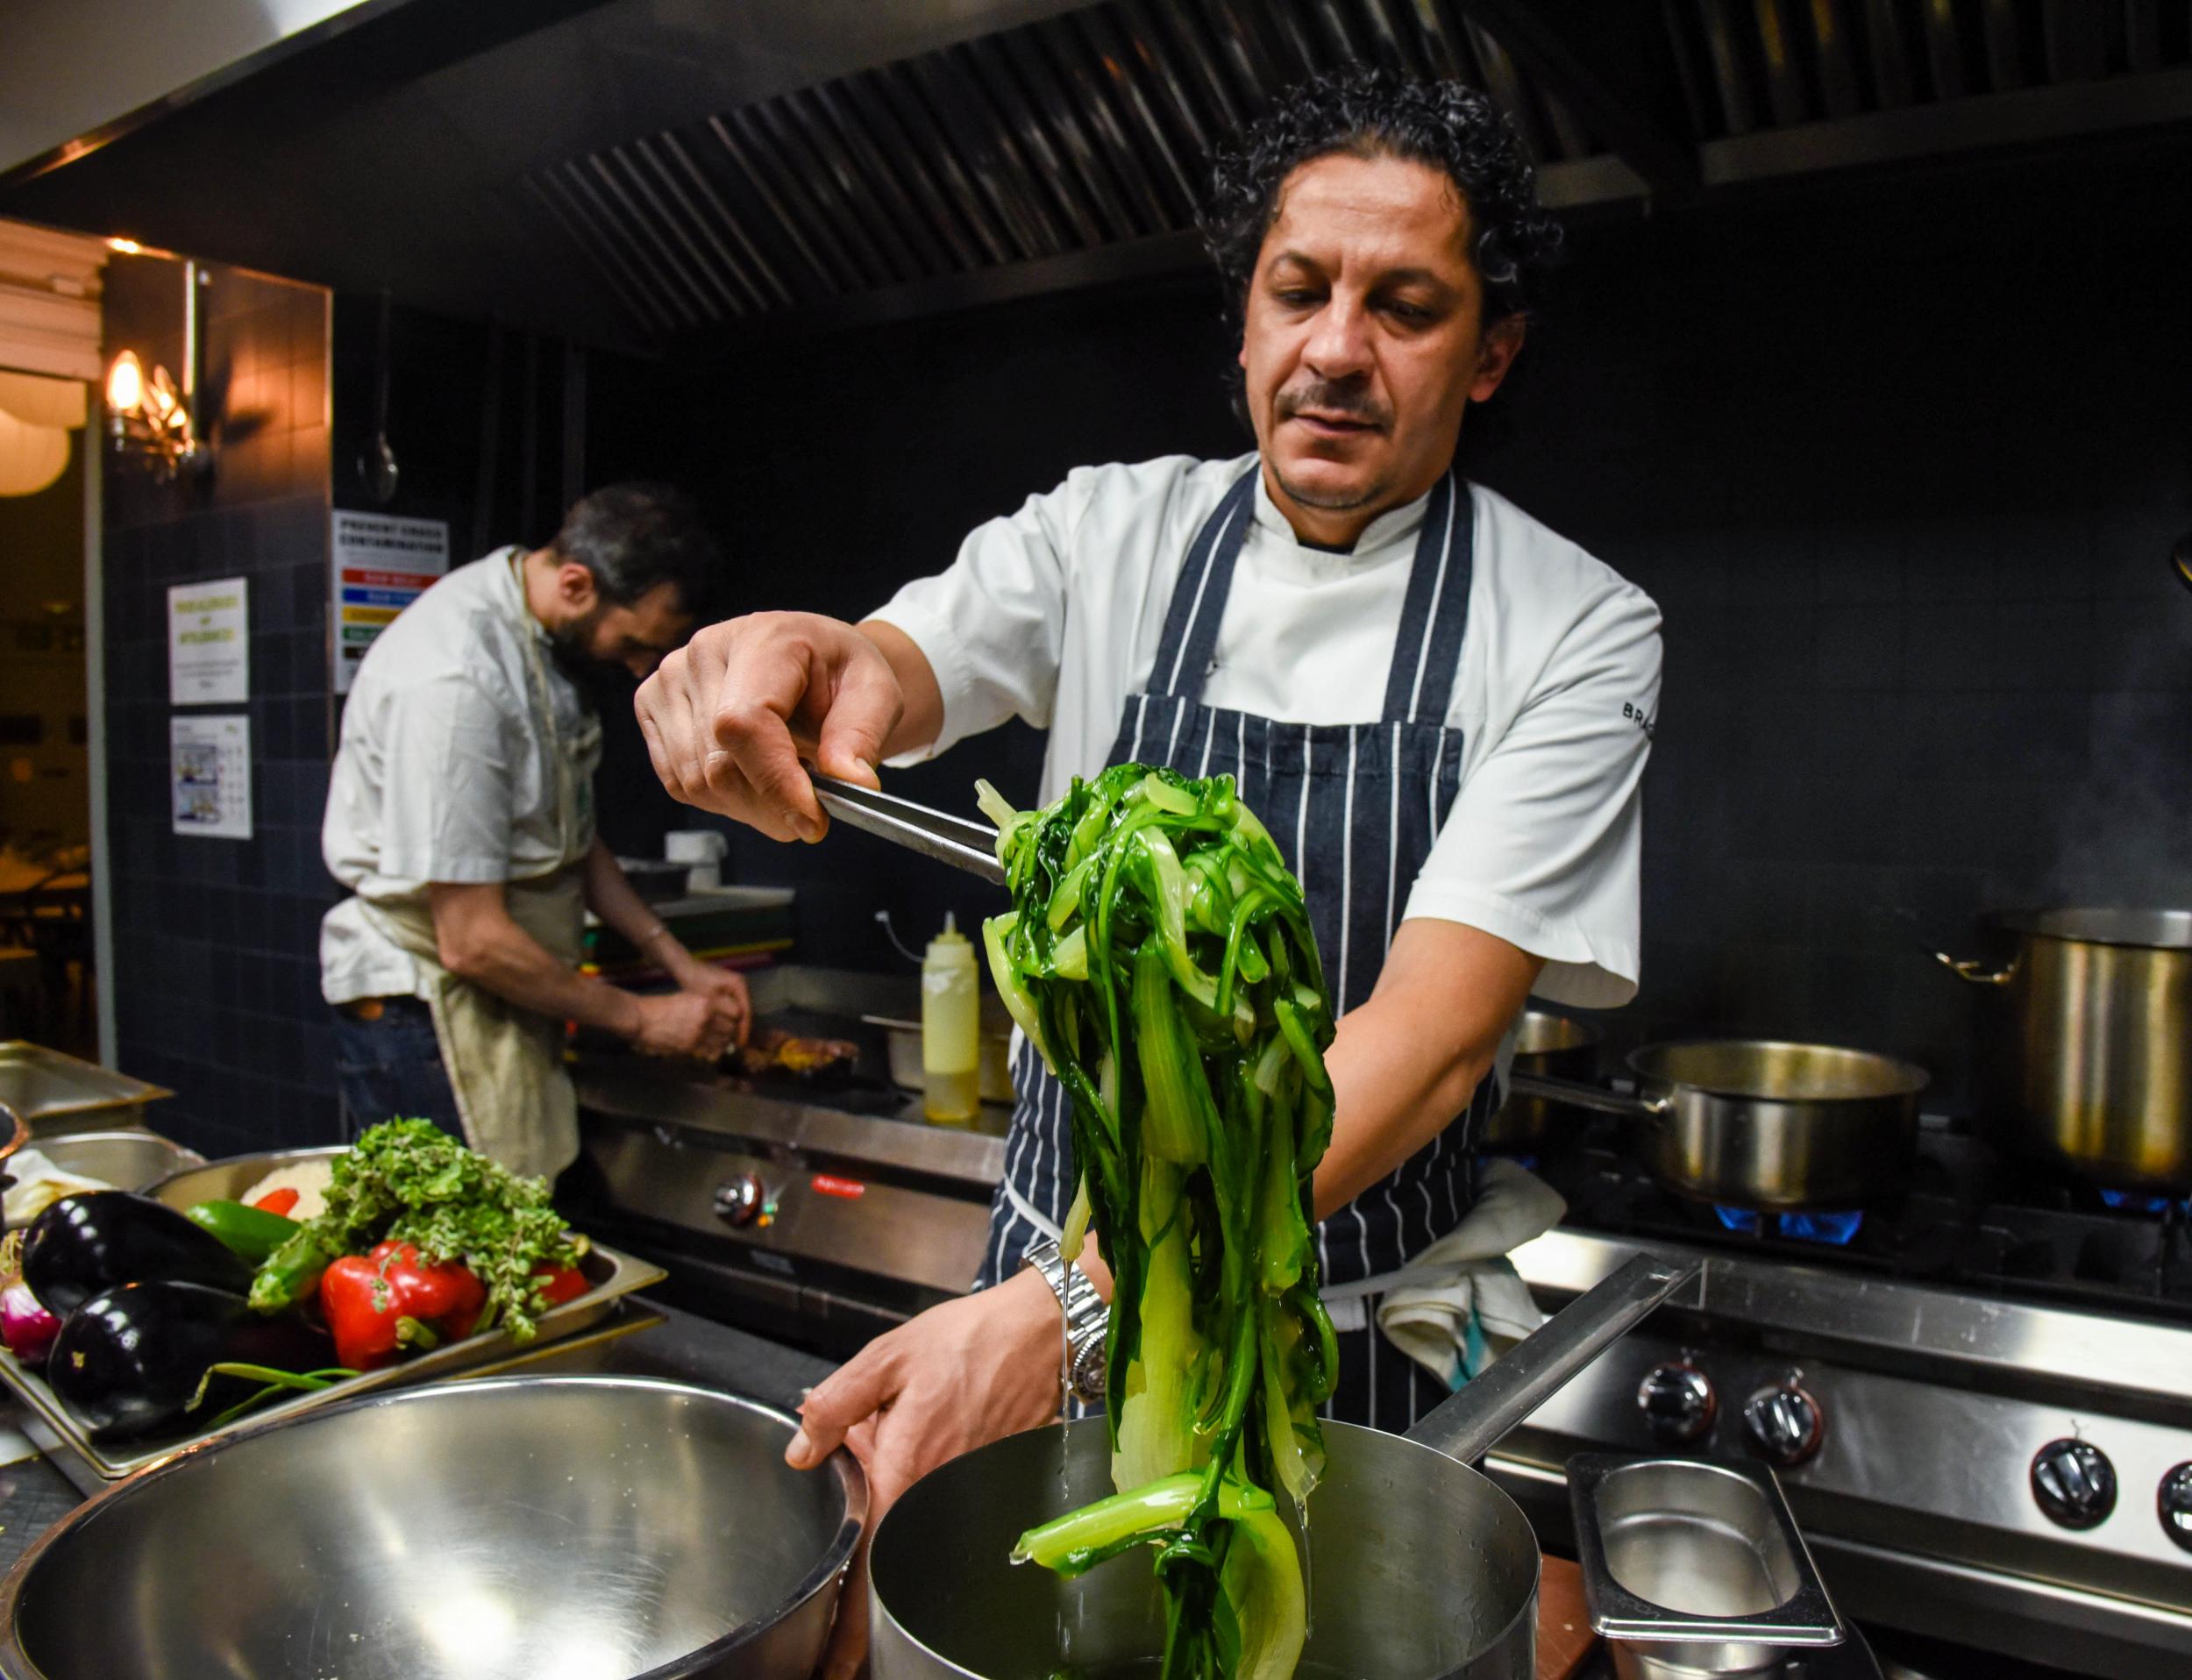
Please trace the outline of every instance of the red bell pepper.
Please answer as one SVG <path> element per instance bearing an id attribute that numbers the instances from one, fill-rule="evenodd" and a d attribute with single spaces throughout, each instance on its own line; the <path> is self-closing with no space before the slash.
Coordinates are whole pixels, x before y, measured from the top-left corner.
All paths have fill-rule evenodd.
<path id="1" fill-rule="evenodd" d="M 294 1187 L 284 1187 L 271 1191 L 250 1205 L 260 1210 L 281 1216 L 290 1215 L 301 1199 L 301 1192 Z"/>
<path id="2" fill-rule="evenodd" d="M 533 1279 L 539 1284 L 541 1296 L 545 1306 L 553 1306 L 575 1299 L 593 1287 L 592 1283 L 576 1265 L 555 1269 L 542 1269 L 532 1273 Z"/>
<path id="3" fill-rule="evenodd" d="M 319 1299 L 343 1365 L 361 1371 L 388 1364 L 406 1347 L 428 1348 L 469 1335 L 486 1302 L 486 1290 L 471 1270 L 457 1261 L 425 1265 L 413 1246 L 384 1241 L 365 1256 L 345 1256 L 329 1265 L 319 1284 Z"/>

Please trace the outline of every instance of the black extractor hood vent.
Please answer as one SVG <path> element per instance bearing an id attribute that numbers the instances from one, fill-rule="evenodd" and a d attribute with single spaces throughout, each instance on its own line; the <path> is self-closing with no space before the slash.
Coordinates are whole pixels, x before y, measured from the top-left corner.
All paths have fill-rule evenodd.
<path id="1" fill-rule="evenodd" d="M 1309 69 L 1354 61 L 1463 80 L 1489 90 L 1513 116 L 1541 167 L 1543 196 L 1560 207 L 1659 196 L 1677 202 L 1772 178 L 2192 115 L 2192 6 L 2104 0 L 1636 0 L 1593 6 L 1519 0 L 1110 0 L 548 162 L 525 174 L 521 189 L 544 236 L 568 241 L 599 271 L 638 338 L 658 340 L 790 312 L 811 326 L 890 315 L 1191 262 L 1192 212 L 1212 144 Z"/>
<path id="2" fill-rule="evenodd" d="M 1419 75 L 1459 77 L 1492 91 L 1515 116 L 1545 167 L 1548 194 L 1561 203 L 1643 193 L 1646 182 L 1605 150 L 1575 111 L 1524 72 L 1492 35 L 1442 0 L 1111 0 L 559 160 L 528 174 L 522 188 L 535 212 L 594 263 L 644 336 L 675 335 L 784 310 L 833 320 L 890 310 L 891 301 L 986 295 L 1182 260 L 1213 146 L 1313 67 L 1372 61 Z"/>

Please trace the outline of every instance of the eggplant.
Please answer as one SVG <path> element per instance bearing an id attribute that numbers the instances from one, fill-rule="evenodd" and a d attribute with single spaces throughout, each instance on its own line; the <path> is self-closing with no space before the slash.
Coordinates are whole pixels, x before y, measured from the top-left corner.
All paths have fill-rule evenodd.
<path id="1" fill-rule="evenodd" d="M 240 1292 L 248 1291 L 254 1268 L 182 1214 L 148 1197 L 119 1191 L 100 1191 L 65 1197 L 40 1213 L 25 1233 L 22 1252 L 23 1278 L 43 1306 L 63 1321 L 82 1303 L 117 1285 L 167 1280 Z"/>
<path id="2" fill-rule="evenodd" d="M 127 1440 L 183 1423 L 208 1421 L 261 1387 L 259 1382 L 226 1374 L 215 1377 L 195 1413 L 189 1407 L 211 1365 L 234 1363 L 303 1374 L 332 1365 L 332 1346 L 329 1337 L 296 1313 L 270 1319 L 254 1313 L 243 1295 L 187 1282 L 160 1281 L 125 1284 L 83 1302 L 67 1317 L 48 1356 L 46 1380 L 96 1441 Z"/>

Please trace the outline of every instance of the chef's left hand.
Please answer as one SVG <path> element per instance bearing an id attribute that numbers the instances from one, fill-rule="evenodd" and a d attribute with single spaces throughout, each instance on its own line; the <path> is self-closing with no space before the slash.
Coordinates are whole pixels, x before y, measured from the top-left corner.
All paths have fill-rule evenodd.
<path id="1" fill-rule="evenodd" d="M 716 1006 L 719 1014 L 733 1022 L 733 1047 L 744 1047 L 750 1035 L 751 1013 L 750 993 L 744 979 L 737 972 L 700 961 L 687 954 L 673 976 L 681 990 L 707 997 Z"/>
<path id="2" fill-rule="evenodd" d="M 841 1443 L 852 1451 L 867 1474 L 870 1537 L 897 1498 L 929 1470 L 964 1452 L 1056 1419 L 1061 1401 L 1059 1306 L 1039 1271 L 1024 1271 L 989 1290 L 934 1307 L 877 1339 L 811 1393 L 800 1408 L 803 1423 L 786 1450 L 786 1462 L 802 1470 L 818 1466 Z M 866 1536 L 840 1594 L 836 1627 L 819 1672 L 823 1680 L 851 1680 L 865 1664 L 869 1634 Z"/>

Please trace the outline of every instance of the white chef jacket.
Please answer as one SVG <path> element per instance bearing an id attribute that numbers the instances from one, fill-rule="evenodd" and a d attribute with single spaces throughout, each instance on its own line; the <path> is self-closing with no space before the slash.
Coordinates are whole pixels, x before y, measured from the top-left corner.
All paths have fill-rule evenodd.
<path id="1" fill-rule="evenodd" d="M 1546 960 L 1536 994 L 1576 1007 L 1612 1007 L 1632 998 L 1637 986 L 1641 777 L 1657 711 L 1661 666 L 1660 613 L 1644 592 L 1495 493 L 1472 485 L 1475 545 L 1469 619 L 1447 723 L 1465 736 L 1461 788 L 1403 913 L 1476 926 Z M 907 584 L 876 616 L 906 632 L 927 657 L 943 692 L 943 727 L 925 757 L 1014 715 L 1050 730 L 1040 798 L 1046 803 L 1104 767 L 1128 697 L 1147 686 L 1175 581 L 1194 536 L 1229 487 L 1257 460 L 1254 454 L 1222 462 L 1181 457 L 1077 469 L 1057 488 L 971 532 L 947 572 Z M 1337 726 L 1376 723 L 1381 712 L 1416 539 L 1429 496 L 1378 516 L 1345 555 L 1300 544 L 1258 478 L 1253 526 L 1243 544 L 1202 699 L 1208 704 L 1290 723 Z"/>
<path id="2" fill-rule="evenodd" d="M 589 703 L 549 655 L 548 636 L 526 607 L 511 547 L 499 550 L 440 579 L 392 622 L 367 651 L 345 707 L 323 827 L 323 854 L 330 872 L 352 893 L 324 918 L 320 943 L 323 994 L 332 1004 L 373 996 L 422 995 L 418 965 L 370 922 L 357 901 L 416 902 L 430 882 L 471 884 L 530 879 L 553 872 L 564 859 L 556 757 L 571 742 L 587 743 L 572 771 L 582 824 L 592 826 L 592 774 L 599 756 L 599 726 Z M 557 737 L 544 740 L 529 694 L 527 635 L 539 639 Z"/>

